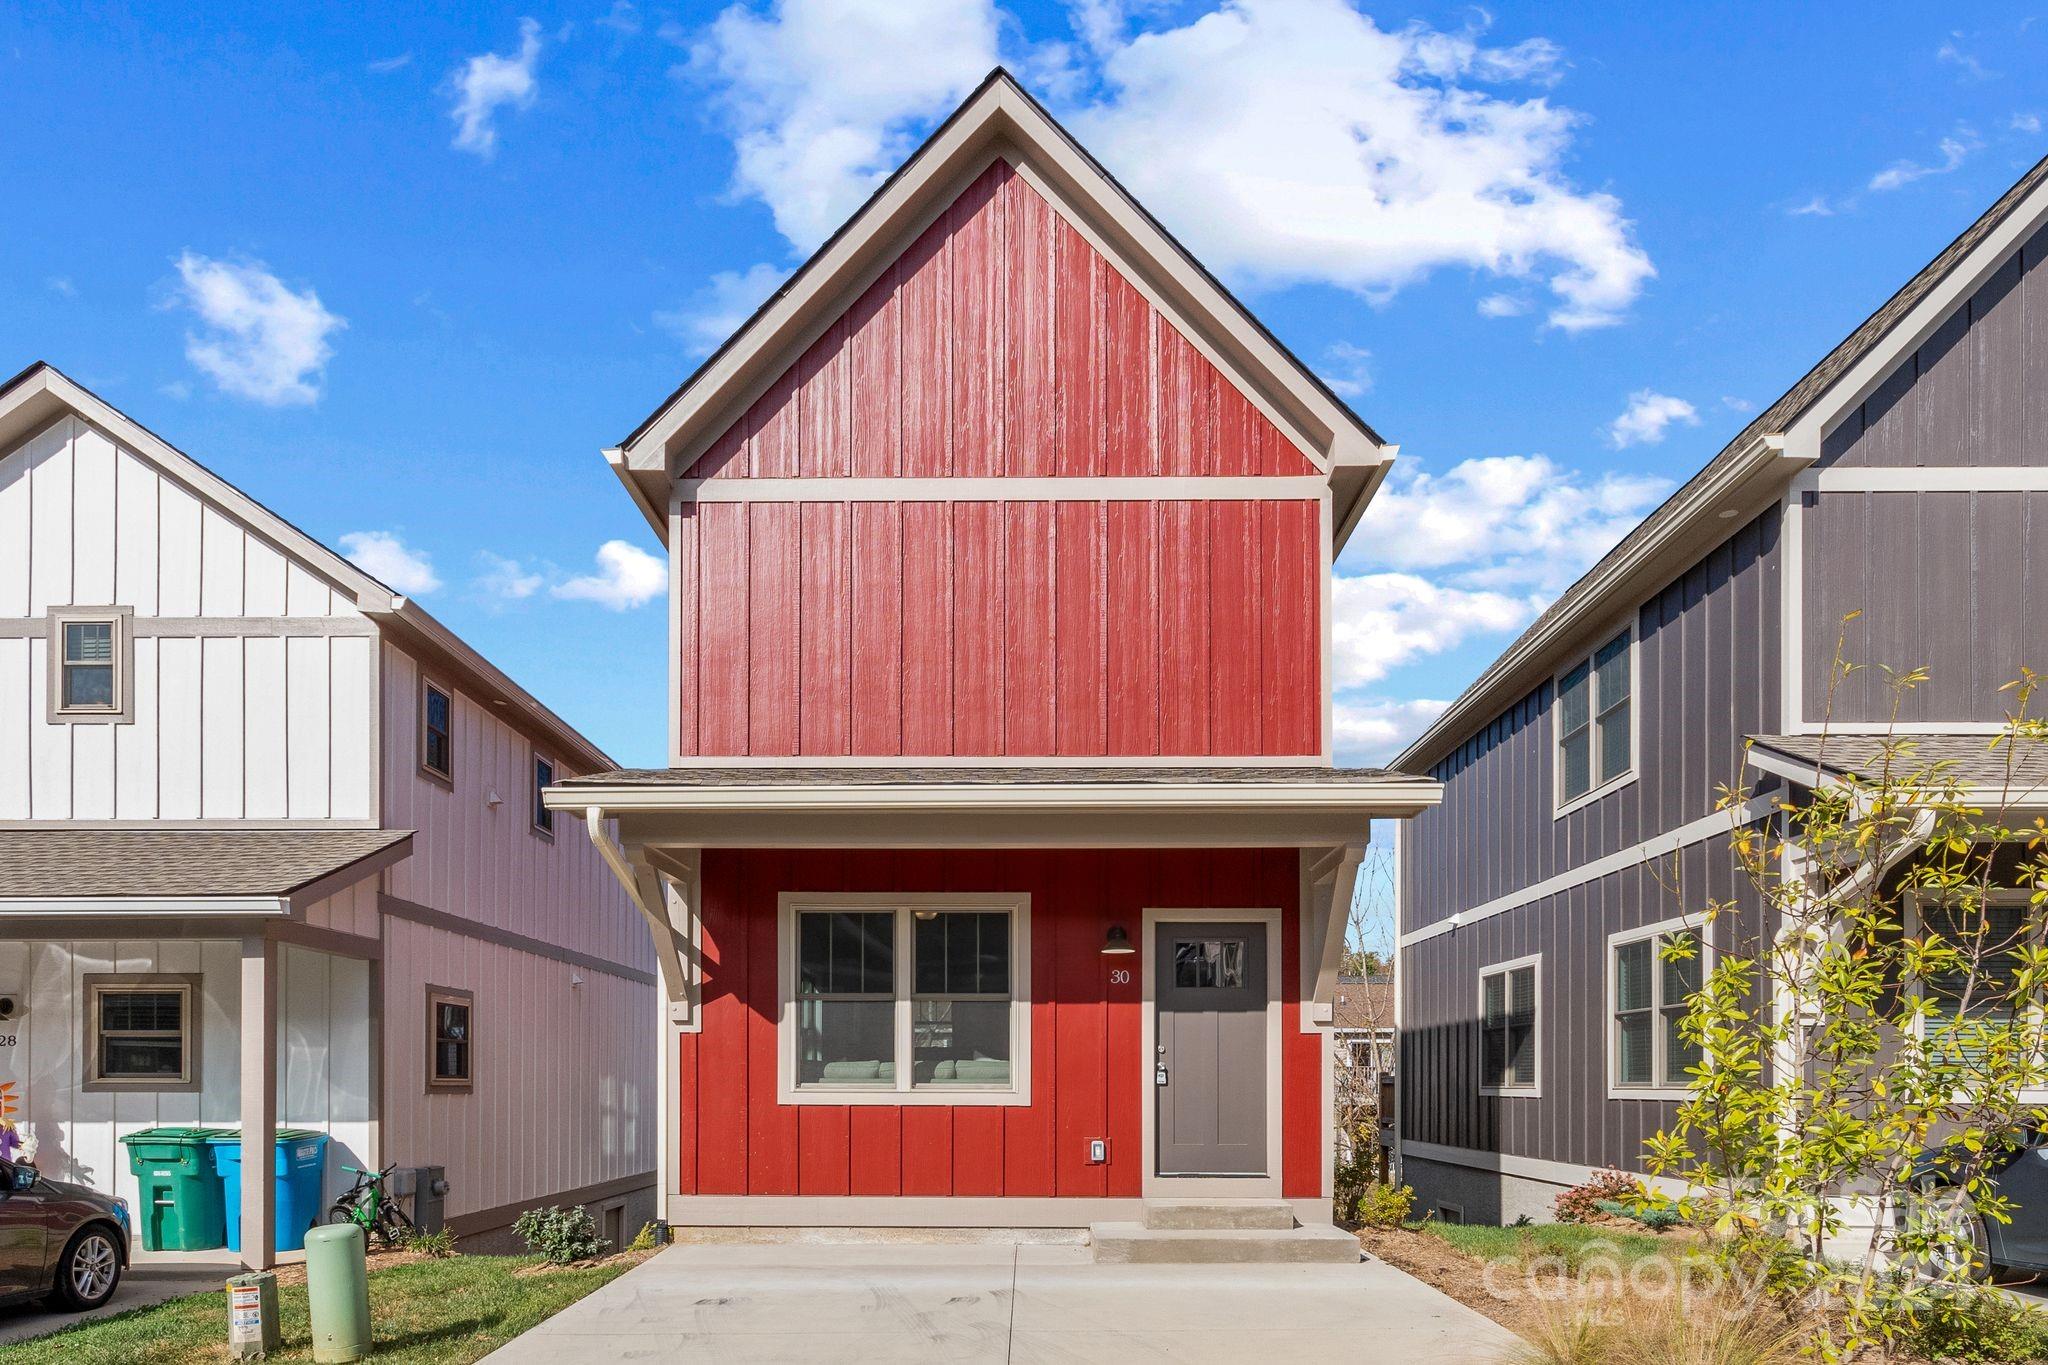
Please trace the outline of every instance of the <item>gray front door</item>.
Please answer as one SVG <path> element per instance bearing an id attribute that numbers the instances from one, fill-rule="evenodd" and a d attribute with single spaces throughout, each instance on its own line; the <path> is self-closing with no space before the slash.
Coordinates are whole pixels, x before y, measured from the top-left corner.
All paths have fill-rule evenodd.
<path id="1" fill-rule="evenodd" d="M 1155 968 L 1157 1021 L 1154 1087 L 1157 1110 L 1157 1173 L 1162 1176 L 1264 1176 L 1267 1172 L 1267 950 L 1265 926 L 1259 923 L 1161 923 L 1156 925 Z"/>

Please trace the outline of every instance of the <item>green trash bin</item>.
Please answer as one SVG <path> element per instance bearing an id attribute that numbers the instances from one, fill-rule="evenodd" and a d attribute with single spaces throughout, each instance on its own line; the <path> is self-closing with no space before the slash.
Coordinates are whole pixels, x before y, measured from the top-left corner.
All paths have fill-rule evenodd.
<path id="1" fill-rule="evenodd" d="M 194 1127 L 170 1126 L 143 1130 L 121 1137 L 140 1190 L 136 1215 L 144 1248 L 151 1251 L 216 1249 L 225 1246 L 224 1207 L 221 1182 L 207 1141 L 220 1135 L 220 1130 Z"/>

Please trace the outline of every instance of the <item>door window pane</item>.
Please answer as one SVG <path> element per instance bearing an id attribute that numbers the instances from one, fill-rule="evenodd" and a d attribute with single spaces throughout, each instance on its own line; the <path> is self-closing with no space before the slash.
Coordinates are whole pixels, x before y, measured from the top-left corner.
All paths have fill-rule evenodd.
<path id="1" fill-rule="evenodd" d="M 1242 939 L 1211 939 L 1207 940 L 1178 940 L 1175 944 L 1175 985 L 1179 988 L 1241 988 L 1245 985 L 1246 945 Z"/>

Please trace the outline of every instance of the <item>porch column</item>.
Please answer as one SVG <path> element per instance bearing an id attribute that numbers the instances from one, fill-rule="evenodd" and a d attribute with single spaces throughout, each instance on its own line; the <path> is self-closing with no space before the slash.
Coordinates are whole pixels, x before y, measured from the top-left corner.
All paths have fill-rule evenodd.
<path id="1" fill-rule="evenodd" d="M 274 1132 L 276 1125 L 276 1006 L 278 969 L 276 942 L 265 937 L 252 937 L 241 940 L 240 1007 L 240 1124 L 243 1137 L 241 1196 L 241 1261 L 251 1270 L 267 1269 L 275 1265 L 274 1208 Z"/>

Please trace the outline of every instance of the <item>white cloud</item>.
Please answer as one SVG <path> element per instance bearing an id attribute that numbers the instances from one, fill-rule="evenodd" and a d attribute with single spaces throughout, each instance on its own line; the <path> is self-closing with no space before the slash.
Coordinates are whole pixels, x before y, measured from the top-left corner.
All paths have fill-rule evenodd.
<path id="1" fill-rule="evenodd" d="M 186 250 L 175 263 L 181 281 L 173 300 L 193 309 L 205 330 L 186 334 L 186 357 L 226 393 L 274 406 L 312 403 L 319 398 L 326 365 L 334 352 L 328 337 L 347 323 L 324 307 L 311 287 L 298 292 L 285 285 L 261 263 L 216 260 Z"/>
<path id="2" fill-rule="evenodd" d="M 400 594 L 415 596 L 431 593 L 442 585 L 427 552 L 412 550 L 394 533 L 378 531 L 346 533 L 340 537 L 340 545 L 346 557 L 372 576 Z"/>
<path id="3" fill-rule="evenodd" d="M 1825 195 L 1815 194 L 1809 198 L 1790 207 L 1786 211 L 1789 216 L 1834 216 L 1838 210 Z"/>
<path id="4" fill-rule="evenodd" d="M 67 276 L 52 276 L 46 279 L 46 287 L 53 293 L 61 297 L 68 298 L 76 297 L 77 292 L 74 282 Z"/>
<path id="5" fill-rule="evenodd" d="M 1721 402 L 1728 410 L 1741 414 L 1747 414 L 1756 411 L 1756 404 L 1751 400 L 1738 396 L 1729 395 L 1721 398 Z"/>
<path id="6" fill-rule="evenodd" d="M 1549 323 L 1571 331 L 1616 323 L 1655 272 L 1613 194 L 1577 187 L 1563 169 L 1580 116 L 1539 96 L 1513 98 L 1479 87 L 1506 82 L 1549 85 L 1562 73 L 1562 52 L 1545 38 L 1489 47 L 1477 28 L 1447 33 L 1416 24 L 1385 32 L 1342 0 L 1235 0 L 1178 28 L 1157 17 L 1164 7 L 1091 0 L 1073 14 L 1102 93 L 1063 112 L 1080 137 L 1211 266 L 1249 285 L 1330 284 L 1379 301 L 1442 267 L 1471 269 L 1550 290 Z M 791 245 L 805 251 L 822 241 L 911 149 L 919 131 L 954 105 L 998 59 L 1009 15 L 990 0 L 909 0 L 889 6 L 855 6 L 840 0 L 779 0 L 763 14 L 736 4 L 722 13 L 695 43 L 690 70 L 713 86 L 737 148 L 734 193 L 762 201 Z M 1043 66 L 1044 52 L 1023 54 L 1026 67 Z"/>
<path id="7" fill-rule="evenodd" d="M 595 554 L 599 568 L 596 574 L 572 578 L 553 587 L 551 591 L 555 598 L 593 601 L 613 611 L 622 611 L 643 605 L 665 594 L 667 585 L 667 567 L 664 560 L 625 541 L 613 540 L 604 543 Z"/>
<path id="8" fill-rule="evenodd" d="M 1354 699 L 1338 698 L 1334 705 L 1334 746 L 1339 763 L 1376 764 L 1385 763 L 1440 715 L 1450 704 L 1447 700 L 1425 699 L 1397 700 L 1363 695 Z"/>
<path id="9" fill-rule="evenodd" d="M 1963 76 L 1973 81 L 1983 81 L 1994 79 L 1997 73 L 1987 69 L 1977 57 L 1963 49 L 1960 44 L 1963 35 L 1956 33 L 1937 49 L 1936 57 L 1939 62 L 1957 67 Z"/>
<path id="10" fill-rule="evenodd" d="M 415 56 L 410 50 L 391 57 L 367 62 L 366 67 L 367 71 L 373 74 L 389 74 L 405 68 L 411 64 Z"/>
<path id="11" fill-rule="evenodd" d="M 1322 378 L 1334 392 L 1348 399 L 1361 396 L 1370 390 L 1372 383 L 1370 364 L 1372 354 L 1369 350 L 1341 341 L 1331 345 L 1326 352 L 1326 361 L 1322 369 Z"/>
<path id="12" fill-rule="evenodd" d="M 1395 477 L 1368 505 L 1347 555 L 1369 566 L 1409 571 L 1455 571 L 1455 581 L 1467 587 L 1520 587 L 1552 592 L 1562 589 L 1620 538 L 1670 487 L 1668 480 L 1638 475 L 1608 474 L 1589 482 L 1540 455 L 1490 457 L 1463 461 L 1439 476 L 1418 465 L 1397 466 Z"/>
<path id="13" fill-rule="evenodd" d="M 497 109 L 507 106 L 518 109 L 530 108 L 538 96 L 535 72 L 541 49 L 540 25 L 534 20 L 526 17 L 520 21 L 520 46 L 515 54 L 482 53 L 469 58 L 450 78 L 454 104 L 449 114 L 458 127 L 452 146 L 488 158 L 495 154 L 498 139 L 494 121 Z"/>
<path id="14" fill-rule="evenodd" d="M 723 271 L 715 274 L 688 307 L 655 312 L 654 322 L 687 344 L 693 356 L 709 353 L 734 333 L 786 277 L 786 270 L 768 263 L 759 263 L 743 271 Z"/>
<path id="15" fill-rule="evenodd" d="M 1614 449 L 1623 449 L 1632 445 L 1660 443 L 1674 422 L 1696 427 L 1700 420 L 1693 404 L 1683 399 L 1643 389 L 1631 393 L 1626 409 L 1607 427 L 1607 439 Z"/>
<path id="16" fill-rule="evenodd" d="M 840 226 L 878 181 L 909 155 L 924 124 L 951 109 L 998 61 L 1001 13 L 990 0 L 893 0 L 886 4 L 860 4 L 837 0 L 777 0 L 765 15 L 736 4 L 720 13 L 692 48 L 691 70 L 713 82 L 736 145 L 735 191 L 766 203 L 781 234 L 805 253 Z"/>
<path id="17" fill-rule="evenodd" d="M 1868 185 L 1869 190 L 1881 192 L 1895 190 L 1925 177 L 1951 173 L 1961 166 L 1976 144 L 1965 132 L 1940 139 L 1938 146 L 1940 157 L 1939 163 L 1921 163 L 1903 158 L 1873 176 Z"/>
<path id="18" fill-rule="evenodd" d="M 2009 120 L 2009 127 L 2012 131 L 2028 134 L 2038 134 L 2042 129 L 2043 123 L 2040 115 L 2029 113 L 2015 113 Z"/>
<path id="19" fill-rule="evenodd" d="M 1071 114 L 1076 133 L 1214 269 L 1267 287 L 1324 282 L 1379 300 L 1443 267 L 1460 267 L 1549 288 L 1551 324 L 1573 331 L 1617 322 L 1654 272 L 1613 195 L 1572 185 L 1563 168 L 1579 116 L 1540 97 L 1516 98 L 1478 88 L 1485 83 L 1549 78 L 1558 69 L 1557 49 L 1541 39 L 1506 47 L 1486 47 L 1476 32 L 1443 33 L 1418 24 L 1386 32 L 1341 0 L 1227 0 L 1221 8 L 1178 28 L 1144 29 L 1101 56 L 1107 98 Z"/>
<path id="20" fill-rule="evenodd" d="M 540 571 L 529 568 L 517 560 L 481 551 L 478 557 L 485 570 L 476 578 L 476 587 L 485 597 L 506 601 L 519 601 L 533 597 L 544 585 L 545 577 Z"/>
<path id="21" fill-rule="evenodd" d="M 623 37 L 635 36 L 641 31 L 642 21 L 636 6 L 629 0 L 615 0 L 608 13 L 594 21 L 600 27 L 608 28 Z"/>
<path id="22" fill-rule="evenodd" d="M 1531 306 L 1528 300 L 1504 293 L 1496 293 L 1482 297 L 1477 306 L 1479 313 L 1484 317 L 1500 319 L 1525 315 Z"/>
<path id="23" fill-rule="evenodd" d="M 1405 573 L 1373 573 L 1335 578 L 1332 587 L 1333 683 L 1339 690 L 1374 682 L 1405 663 L 1452 649 L 1474 634 L 1506 632 L 1524 626 L 1539 612 L 1545 599 L 1541 594 L 1517 595 L 1484 589 L 1464 589 Z"/>

